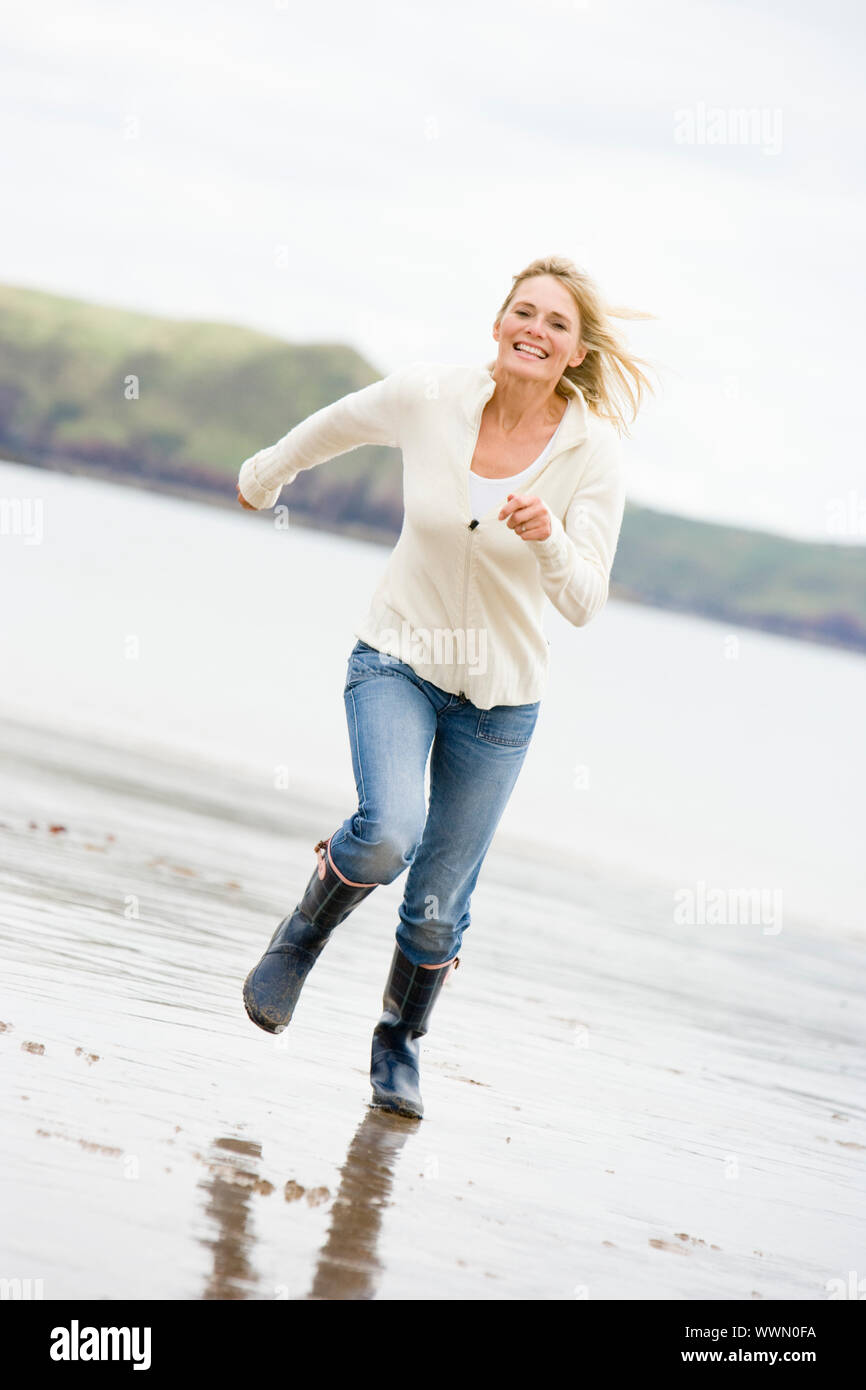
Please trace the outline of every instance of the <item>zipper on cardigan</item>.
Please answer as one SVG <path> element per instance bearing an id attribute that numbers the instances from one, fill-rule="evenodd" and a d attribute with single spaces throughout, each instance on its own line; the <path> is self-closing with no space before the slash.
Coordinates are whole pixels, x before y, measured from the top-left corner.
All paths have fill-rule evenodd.
<path id="1" fill-rule="evenodd" d="M 480 433 L 481 422 L 486 403 L 486 399 L 477 414 L 474 436 L 466 471 L 463 482 L 465 493 L 471 504 L 471 492 L 468 476 Z M 470 541 L 467 541 L 464 571 L 463 604 L 463 624 L 464 652 L 466 640 L 466 622 L 470 553 Z M 467 525 L 471 536 L 475 529 L 479 524 L 479 519 L 472 518 Z M 462 700 L 469 699 L 462 691 L 458 697 Z M 466 678 L 466 666 L 464 661 L 464 678 Z"/>
<path id="2" fill-rule="evenodd" d="M 466 624 L 470 561 L 471 551 L 471 539 L 467 542 L 464 569 L 463 603 L 462 616 L 462 629 L 464 644 L 464 653 L 467 637 L 467 629 Z M 470 538 L 479 524 L 478 520 L 473 518 L 468 524 L 468 529 L 470 533 Z M 461 691 L 458 698 L 465 701 L 468 697 Z M 464 674 L 466 669 L 464 664 Z"/>

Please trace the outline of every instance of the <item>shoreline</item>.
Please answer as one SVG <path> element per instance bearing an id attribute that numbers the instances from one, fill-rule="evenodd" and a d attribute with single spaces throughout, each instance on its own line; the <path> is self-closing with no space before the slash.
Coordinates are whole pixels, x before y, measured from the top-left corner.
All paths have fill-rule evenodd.
<path id="1" fill-rule="evenodd" d="M 169 474 L 141 475 L 63 456 L 39 458 L 19 449 L 17 458 L 4 453 L 1 461 L 50 472 L 91 478 L 144 492 L 240 510 L 235 493 L 235 480 L 201 467 L 176 477 Z M 866 632 L 844 636 L 816 625 L 812 620 L 793 618 L 783 615 L 758 617 L 736 609 L 726 610 L 722 602 L 711 606 L 671 600 L 655 602 L 624 583 L 612 579 L 609 597 L 655 611 L 678 613 L 728 627 L 734 626 L 837 650 L 866 655 Z M 332 524 L 289 503 L 291 507 L 292 524 L 311 531 L 365 541 L 391 548 L 396 543 L 398 531 L 364 522 Z M 674 518 L 686 522 L 690 518 Z"/>

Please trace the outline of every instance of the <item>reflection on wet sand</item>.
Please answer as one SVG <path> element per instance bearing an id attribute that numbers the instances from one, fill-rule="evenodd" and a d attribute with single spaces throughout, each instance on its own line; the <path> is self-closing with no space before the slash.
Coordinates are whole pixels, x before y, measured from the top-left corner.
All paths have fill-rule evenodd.
<path id="1" fill-rule="evenodd" d="M 417 1122 L 379 1110 L 369 1110 L 352 1140 L 341 1173 L 340 1185 L 332 1210 L 328 1235 L 318 1257 L 314 1276 L 308 1299 L 370 1300 L 375 1297 L 382 1266 L 376 1252 L 383 1211 L 387 1207 L 393 1181 L 396 1158 L 409 1136 L 417 1127 Z"/>
<path id="2" fill-rule="evenodd" d="M 378 1110 L 369 1110 L 354 1135 L 341 1171 L 340 1186 L 332 1207 L 329 1232 L 318 1256 L 308 1298 L 315 1300 L 354 1300 L 375 1298 L 382 1267 L 376 1250 L 383 1212 L 389 1203 L 397 1157 L 410 1134 L 417 1128 L 416 1122 Z M 257 1173 L 262 1154 L 261 1144 L 232 1137 L 215 1138 L 207 1155 L 196 1155 L 207 1165 L 207 1176 L 196 1185 L 208 1194 L 204 1217 L 217 1233 L 200 1237 L 200 1243 L 211 1250 L 213 1262 L 201 1298 L 208 1300 L 266 1298 L 252 1260 L 255 1242 L 251 1202 L 254 1194 L 271 1195 L 275 1186 Z M 309 1206 L 318 1206 L 330 1196 L 326 1188 L 306 1190 L 292 1179 L 284 1185 L 285 1201 L 294 1202 L 305 1196 Z"/>
<path id="3" fill-rule="evenodd" d="M 274 1186 L 258 1176 L 251 1161 L 261 1159 L 261 1144 L 230 1137 L 214 1139 L 210 1156 L 202 1159 L 207 1164 L 208 1176 L 197 1185 L 208 1193 L 205 1215 L 217 1228 L 215 1238 L 203 1237 L 200 1242 L 212 1250 L 213 1267 L 201 1297 L 206 1300 L 243 1299 L 256 1295 L 257 1276 L 251 1264 L 250 1199 L 254 1192 L 271 1192 Z"/>

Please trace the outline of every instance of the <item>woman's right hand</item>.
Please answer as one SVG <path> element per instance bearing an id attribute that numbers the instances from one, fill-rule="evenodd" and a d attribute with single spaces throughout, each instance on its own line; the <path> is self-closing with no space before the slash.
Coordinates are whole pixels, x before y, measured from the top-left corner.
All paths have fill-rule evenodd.
<path id="1" fill-rule="evenodd" d="M 256 508 L 245 499 L 241 493 L 239 484 L 236 484 L 236 488 L 239 504 L 246 509 L 256 510 Z"/>

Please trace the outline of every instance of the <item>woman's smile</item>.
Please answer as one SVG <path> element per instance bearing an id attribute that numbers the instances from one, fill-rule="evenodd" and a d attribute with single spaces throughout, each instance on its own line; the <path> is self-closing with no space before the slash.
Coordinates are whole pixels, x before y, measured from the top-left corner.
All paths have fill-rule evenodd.
<path id="1" fill-rule="evenodd" d="M 541 361 L 549 355 L 546 350 L 537 345 L 533 345 L 524 340 L 520 340 L 513 345 L 515 351 L 525 356 L 533 357 Z"/>

